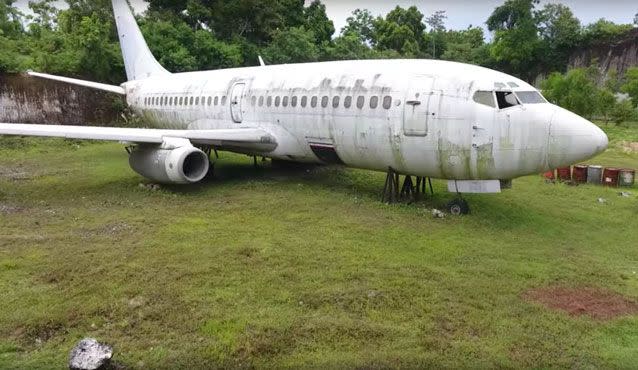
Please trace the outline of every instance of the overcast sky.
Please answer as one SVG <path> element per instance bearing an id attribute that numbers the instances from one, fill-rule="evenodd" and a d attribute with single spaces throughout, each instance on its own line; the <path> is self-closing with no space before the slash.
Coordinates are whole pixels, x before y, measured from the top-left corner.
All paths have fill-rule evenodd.
<path id="1" fill-rule="evenodd" d="M 369 0 L 321 0 L 326 5 L 328 15 L 333 21 L 338 34 L 344 25 L 347 17 L 357 8 L 368 8 L 374 16 L 385 14 L 398 5 L 404 7 L 415 5 L 426 15 L 438 10 L 446 10 L 448 17 L 446 24 L 449 29 L 464 29 L 471 25 L 485 26 L 485 21 L 496 7 L 504 2 L 504 0 Z M 562 3 L 568 5 L 583 24 L 591 23 L 601 18 L 605 18 L 617 23 L 632 23 L 635 15 L 638 11 L 638 1 L 628 0 L 543 0 L 541 4 L 550 3 Z M 138 13 L 147 9 L 144 0 L 131 0 Z M 19 0 L 15 2 L 23 9 L 27 9 L 28 0 Z"/>

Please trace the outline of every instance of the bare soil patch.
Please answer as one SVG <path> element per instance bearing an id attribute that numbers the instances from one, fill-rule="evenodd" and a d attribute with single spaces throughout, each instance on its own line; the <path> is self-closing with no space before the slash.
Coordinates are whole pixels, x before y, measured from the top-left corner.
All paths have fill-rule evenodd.
<path id="1" fill-rule="evenodd" d="M 638 142 L 634 142 L 624 141 L 620 143 L 624 151 L 629 153 L 638 152 Z"/>
<path id="2" fill-rule="evenodd" d="M 627 298 L 617 293 L 602 289 L 589 287 L 578 288 L 556 287 L 546 287 L 530 290 L 524 294 L 524 298 L 529 301 L 539 303 L 551 309 L 565 312 L 572 316 L 588 316 L 597 320 L 611 320 L 618 317 L 632 315 L 638 313 L 638 303 Z"/>

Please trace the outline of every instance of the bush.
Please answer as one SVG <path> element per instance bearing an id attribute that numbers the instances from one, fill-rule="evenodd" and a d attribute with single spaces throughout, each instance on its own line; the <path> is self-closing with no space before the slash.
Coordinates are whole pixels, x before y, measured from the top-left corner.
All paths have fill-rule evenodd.
<path id="1" fill-rule="evenodd" d="M 618 125 L 622 125 L 622 124 L 635 118 L 637 113 L 631 101 L 629 100 L 624 100 L 616 103 L 611 113 L 611 117 L 614 122 Z"/>

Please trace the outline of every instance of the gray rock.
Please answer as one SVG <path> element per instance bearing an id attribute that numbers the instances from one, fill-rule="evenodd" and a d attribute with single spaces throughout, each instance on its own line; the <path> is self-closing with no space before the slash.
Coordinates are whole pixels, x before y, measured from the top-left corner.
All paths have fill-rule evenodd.
<path id="1" fill-rule="evenodd" d="M 445 218 L 445 213 L 442 212 L 442 211 L 435 209 L 433 209 L 432 212 L 433 217 L 438 218 Z"/>
<path id="2" fill-rule="evenodd" d="M 113 350 L 110 346 L 99 343 L 96 339 L 90 338 L 85 338 L 76 345 L 71 352 L 69 360 L 69 368 L 72 370 L 95 370 L 108 368 L 113 355 Z"/>

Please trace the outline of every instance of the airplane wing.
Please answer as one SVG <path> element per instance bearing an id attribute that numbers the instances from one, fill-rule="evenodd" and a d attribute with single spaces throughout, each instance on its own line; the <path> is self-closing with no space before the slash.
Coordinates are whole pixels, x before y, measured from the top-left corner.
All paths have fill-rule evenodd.
<path id="1" fill-rule="evenodd" d="M 194 145 L 208 145 L 224 147 L 241 148 L 276 147 L 276 140 L 271 134 L 261 129 L 248 128 L 207 130 L 177 130 L 130 128 L 48 125 L 0 123 L 0 135 L 54 137 L 74 139 L 112 141 L 132 143 L 140 143 L 159 144 L 163 143 L 165 138 L 181 138 L 190 140 Z"/>

